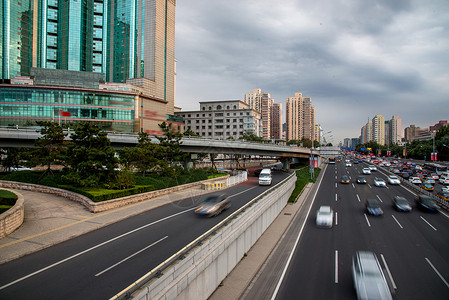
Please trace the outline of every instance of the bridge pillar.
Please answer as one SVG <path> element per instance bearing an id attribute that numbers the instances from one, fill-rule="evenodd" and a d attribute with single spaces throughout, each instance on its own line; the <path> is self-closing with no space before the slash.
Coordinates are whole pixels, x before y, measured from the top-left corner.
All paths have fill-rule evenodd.
<path id="1" fill-rule="evenodd" d="M 283 158 L 281 159 L 282 165 L 282 169 L 285 170 L 289 170 L 290 168 L 290 159 L 288 158 Z"/>

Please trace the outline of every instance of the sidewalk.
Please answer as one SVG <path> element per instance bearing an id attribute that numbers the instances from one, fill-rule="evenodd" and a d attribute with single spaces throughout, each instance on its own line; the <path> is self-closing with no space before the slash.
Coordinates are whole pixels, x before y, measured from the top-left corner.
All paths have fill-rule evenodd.
<path id="1" fill-rule="evenodd" d="M 0 240 L 0 264 L 40 250 L 72 238 L 133 216 L 145 211 L 182 199 L 188 198 L 191 205 L 192 198 L 194 198 L 204 194 L 214 192 L 214 190 L 201 190 L 201 186 L 196 186 L 188 189 L 157 197 L 152 198 L 148 200 L 100 213 L 93 213 L 89 211 L 82 205 L 64 198 L 48 194 L 21 190 L 13 190 L 24 196 L 25 202 L 24 206 L 25 210 L 25 215 L 23 224 L 14 232 Z"/>

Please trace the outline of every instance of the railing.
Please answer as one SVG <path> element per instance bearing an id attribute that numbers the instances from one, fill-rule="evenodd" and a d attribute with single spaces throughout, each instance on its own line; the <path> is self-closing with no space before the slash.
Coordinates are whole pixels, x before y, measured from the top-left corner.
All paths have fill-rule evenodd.
<path id="1" fill-rule="evenodd" d="M 166 269 L 175 264 L 178 260 L 182 260 L 187 254 L 195 248 L 202 245 L 205 240 L 214 235 L 223 227 L 226 226 L 246 210 L 258 202 L 262 198 L 278 187 L 282 185 L 293 177 L 296 173 L 292 172 L 289 176 L 279 183 L 265 191 L 237 210 L 215 226 L 183 248 L 149 272 L 135 282 L 119 293 L 110 299 L 130 299 L 132 294 L 153 279 L 161 277 Z"/>

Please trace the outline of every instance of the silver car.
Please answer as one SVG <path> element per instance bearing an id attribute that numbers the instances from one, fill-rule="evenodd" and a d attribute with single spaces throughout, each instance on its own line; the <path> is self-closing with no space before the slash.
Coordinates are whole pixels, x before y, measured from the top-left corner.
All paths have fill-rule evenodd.
<path id="1" fill-rule="evenodd" d="M 352 265 L 352 269 L 354 285 L 358 299 L 361 300 L 375 299 L 384 300 L 391 300 L 392 297 L 388 283 L 377 258 L 374 253 L 366 251 L 358 251 L 353 258 Z"/>
<path id="2" fill-rule="evenodd" d="M 333 210 L 329 207 L 331 206 L 321 206 L 317 212 L 316 217 L 316 222 L 317 226 L 322 227 L 326 227 L 331 228 L 333 225 Z"/>
<path id="3" fill-rule="evenodd" d="M 380 178 L 377 178 L 377 176 L 374 180 L 374 185 L 378 187 L 386 187 L 386 184 L 384 180 Z"/>

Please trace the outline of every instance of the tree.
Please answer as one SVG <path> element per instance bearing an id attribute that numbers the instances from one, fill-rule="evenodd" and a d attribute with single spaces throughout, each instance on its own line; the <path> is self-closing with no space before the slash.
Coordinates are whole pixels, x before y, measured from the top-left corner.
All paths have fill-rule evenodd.
<path id="1" fill-rule="evenodd" d="M 72 143 L 67 147 L 67 162 L 70 168 L 69 173 L 63 178 L 69 181 L 84 187 L 93 186 L 98 186 L 114 179 L 115 169 L 119 160 L 115 156 L 115 151 L 111 145 L 106 132 L 100 130 L 99 126 L 86 122 L 75 124 L 73 135 L 71 134 Z"/>
<path id="2" fill-rule="evenodd" d="M 47 167 L 46 171 L 41 175 L 43 176 L 46 174 L 51 173 L 51 165 L 56 162 L 64 160 L 64 154 L 65 150 L 64 145 L 64 138 L 68 135 L 63 132 L 62 127 L 58 124 L 54 122 L 48 121 L 38 121 L 37 125 L 41 127 L 40 132 L 42 136 L 35 141 L 35 146 L 38 147 L 32 154 L 30 164 L 34 166 L 39 165 L 46 165 Z"/>
<path id="3" fill-rule="evenodd" d="M 192 137 L 198 137 L 200 136 L 189 128 L 188 130 L 183 133 L 183 136 Z"/>
<path id="4" fill-rule="evenodd" d="M 262 143 L 266 141 L 261 137 L 258 136 L 252 132 L 244 132 L 244 133 L 240 138 L 239 136 L 239 140 L 244 140 L 258 142 Z"/>

